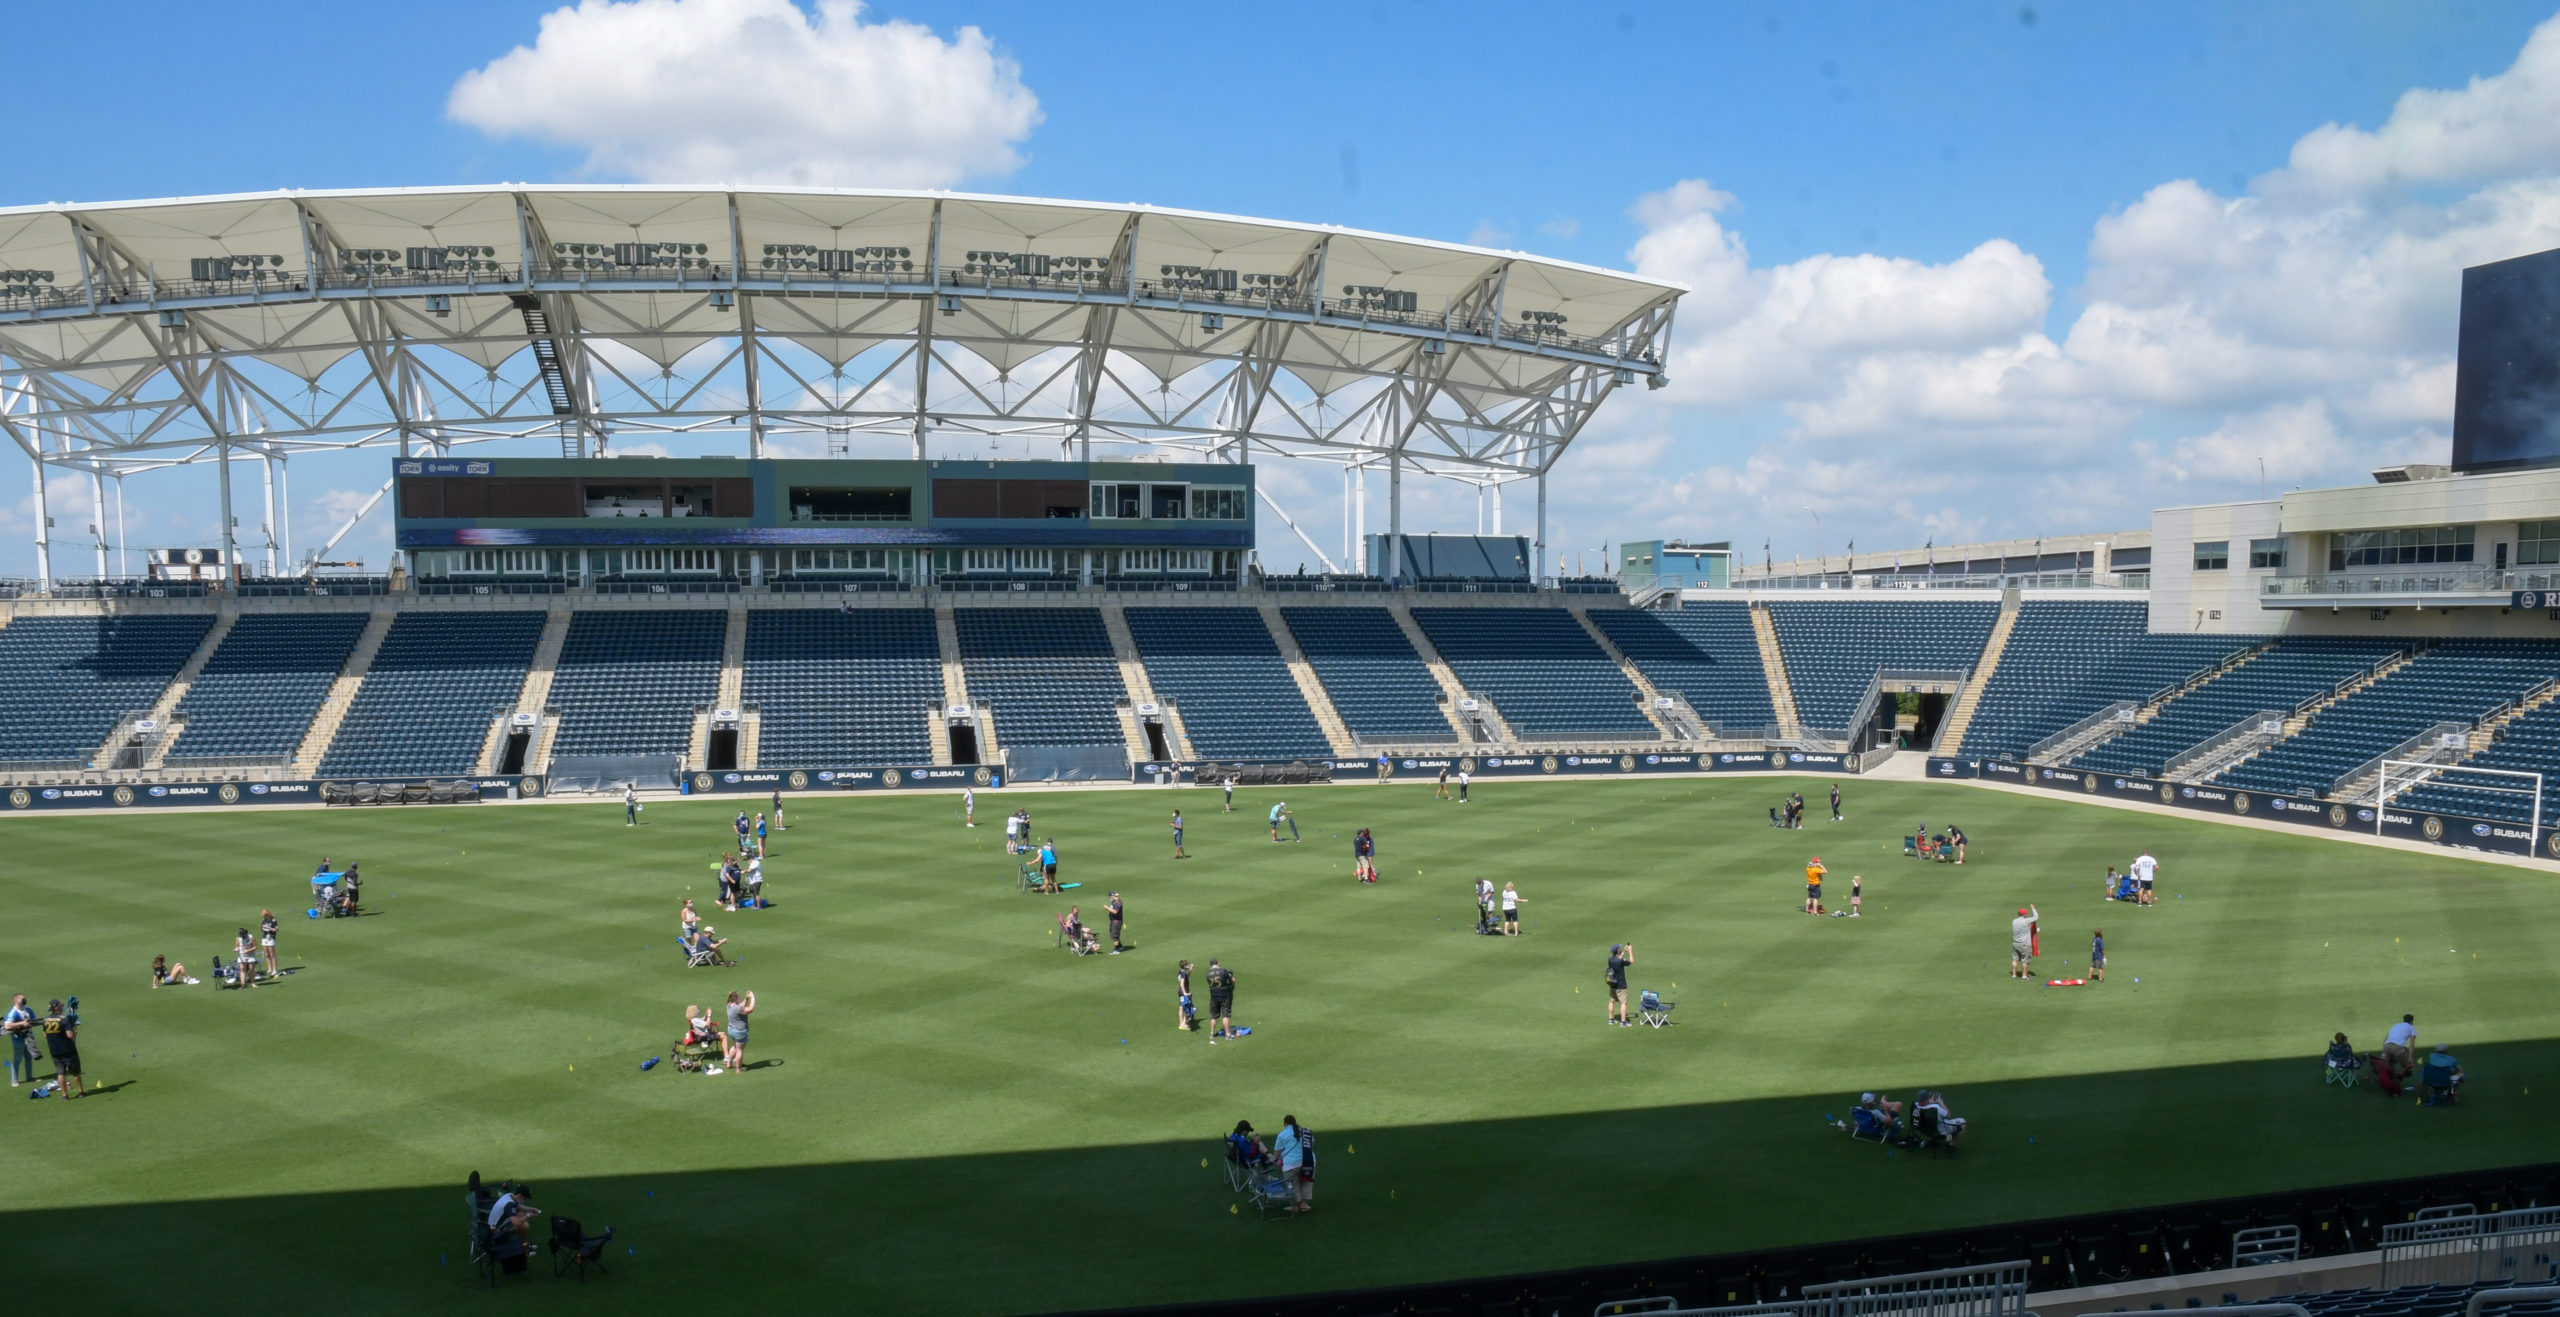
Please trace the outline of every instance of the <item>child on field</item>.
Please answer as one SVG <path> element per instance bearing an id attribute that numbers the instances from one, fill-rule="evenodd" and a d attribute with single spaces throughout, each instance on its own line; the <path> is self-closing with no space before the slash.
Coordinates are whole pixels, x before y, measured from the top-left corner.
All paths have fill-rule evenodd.
<path id="1" fill-rule="evenodd" d="M 2093 940 L 2091 954 L 2091 969 L 2090 978 L 2092 982 L 2104 982 L 2105 973 L 2106 953 L 2103 930 L 2093 930 Z"/>

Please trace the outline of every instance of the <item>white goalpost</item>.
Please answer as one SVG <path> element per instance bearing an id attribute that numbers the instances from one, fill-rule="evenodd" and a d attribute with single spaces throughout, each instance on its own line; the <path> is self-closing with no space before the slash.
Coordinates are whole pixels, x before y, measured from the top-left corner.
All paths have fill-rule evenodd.
<path id="1" fill-rule="evenodd" d="M 2529 808 L 2529 853 L 2539 854 L 2544 774 L 2540 772 L 2463 766 L 2459 764 L 2405 759 L 2384 759 L 2380 764 L 2374 819 L 2376 833 L 2381 836 L 2388 807 L 2395 794 L 2406 792 L 2432 781 L 2447 787 L 2515 798 Z"/>

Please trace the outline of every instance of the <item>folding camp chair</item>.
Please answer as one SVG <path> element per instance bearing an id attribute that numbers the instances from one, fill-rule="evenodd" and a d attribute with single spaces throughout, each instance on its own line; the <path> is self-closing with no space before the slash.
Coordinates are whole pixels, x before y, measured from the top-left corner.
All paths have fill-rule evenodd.
<path id="1" fill-rule="evenodd" d="M 707 934 L 697 934 L 689 941 L 680 937 L 679 946 L 686 959 L 687 967 L 725 967 L 735 963 L 721 955 L 718 948 Z"/>
<path id="2" fill-rule="evenodd" d="M 1100 950 L 1098 938 L 1091 929 L 1071 922 L 1063 912 L 1057 918 L 1057 943 L 1079 956 L 1098 954 Z"/>
<path id="3" fill-rule="evenodd" d="M 2351 1090 L 2361 1086 L 2366 1070 L 2366 1063 L 2359 1057 L 2354 1064 L 2344 1067 L 2328 1062 L 2323 1058 L 2324 1085 L 2334 1085 Z"/>
<path id="4" fill-rule="evenodd" d="M 1670 1013 L 1676 1006 L 1676 1002 L 1664 1002 L 1658 996 L 1655 990 L 1641 990 L 1639 1002 L 1641 1023 L 1654 1028 L 1666 1027 L 1671 1022 Z"/>
<path id="5" fill-rule="evenodd" d="M 500 1237 L 493 1234 L 486 1220 L 490 1205 L 477 1194 L 466 1191 L 466 1201 L 471 1213 L 467 1256 L 485 1284 L 495 1288 L 505 1275 L 525 1272 L 530 1251 L 524 1240 L 512 1236 Z"/>
<path id="6" fill-rule="evenodd" d="M 1911 836 L 1903 837 L 1904 845 L 1903 853 L 1907 856 L 1916 856 L 1920 855 L 1919 844 L 1919 839 Z"/>
<path id="7" fill-rule="evenodd" d="M 1240 1159 L 1238 1147 L 1232 1139 L 1223 1140 L 1222 1157 L 1231 1191 L 1249 1198 L 1262 1214 L 1267 1215 L 1275 1207 L 1286 1208 L 1294 1204 L 1294 1193 L 1291 1186 L 1275 1165 L 1248 1166 Z"/>
<path id="8" fill-rule="evenodd" d="M 1851 1119 L 1838 1125 L 1854 1140 L 1875 1142 L 1881 1146 L 1894 1146 L 1901 1132 L 1898 1123 L 1876 1108 L 1863 1105 L 1853 1110 Z"/>
<path id="9" fill-rule="evenodd" d="M 614 1237 L 614 1229 L 609 1226 L 601 1236 L 587 1236 L 575 1218 L 555 1217 L 550 1220 L 550 1235 L 546 1245 L 552 1260 L 555 1279 L 574 1268 L 583 1284 L 589 1270 L 611 1274 L 601 1259 L 603 1248 Z"/>
<path id="10" fill-rule="evenodd" d="M 1916 1106 L 1912 1109 L 1913 1129 L 1921 1149 L 1943 1152 L 1951 1156 L 1957 1152 L 1951 1140 L 1938 1122 L 1936 1109 L 1924 1106 Z"/>

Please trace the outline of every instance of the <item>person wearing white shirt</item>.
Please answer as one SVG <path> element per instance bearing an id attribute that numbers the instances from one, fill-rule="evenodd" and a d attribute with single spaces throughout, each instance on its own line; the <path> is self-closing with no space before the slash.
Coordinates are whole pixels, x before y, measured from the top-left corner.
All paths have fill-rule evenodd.
<path id="1" fill-rule="evenodd" d="M 2400 1022 L 2390 1027 L 2381 1052 L 2387 1064 L 2398 1074 L 2405 1076 L 2413 1071 L 2417 1037 L 2413 1015 L 2404 1014 Z"/>
<path id="2" fill-rule="evenodd" d="M 2146 850 L 2133 861 L 2130 870 L 2136 882 L 2136 903 L 2141 906 L 2154 904 L 2153 889 L 2158 861 Z"/>
<path id="3" fill-rule="evenodd" d="M 963 797 L 964 813 L 964 822 L 966 827 L 974 828 L 974 810 L 975 798 L 974 787 L 964 787 Z"/>
<path id="4" fill-rule="evenodd" d="M 755 901 L 761 908 L 762 858 L 760 854 L 750 856 L 746 862 L 743 879 L 743 893 L 749 899 Z"/>
<path id="5" fill-rule="evenodd" d="M 1512 883 L 1506 883 L 1501 890 L 1500 899 L 1504 936 L 1518 936 L 1520 931 L 1518 909 L 1523 900 Z"/>

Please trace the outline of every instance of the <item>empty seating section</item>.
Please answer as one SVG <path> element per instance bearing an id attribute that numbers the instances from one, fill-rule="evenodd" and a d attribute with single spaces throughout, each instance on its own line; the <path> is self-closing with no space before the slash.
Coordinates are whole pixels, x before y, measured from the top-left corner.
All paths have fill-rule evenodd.
<path id="1" fill-rule="evenodd" d="M 1728 735 L 1757 735 L 1777 721 L 1747 605 L 1735 603 L 1692 603 L 1668 612 L 1595 607 L 1588 616 L 1655 688 L 1681 697 L 1711 726 Z"/>
<path id="2" fill-rule="evenodd" d="M 1258 610 L 1245 607 L 1130 607 L 1124 613 L 1149 679 L 1158 696 L 1175 702 L 1195 753 L 1212 758 L 1322 758 L 1331 749 Z"/>
<path id="3" fill-rule="evenodd" d="M 1962 749 L 1969 756 L 2021 758 L 2038 742 L 2119 701 L 2143 702 L 2263 638 L 2246 636 L 2150 634 L 2146 602 L 2029 600 L 2022 604 L 1997 667 L 1983 691 Z"/>
<path id="4" fill-rule="evenodd" d="M 930 763 L 929 708 L 944 699 L 933 615 L 924 609 L 881 609 L 755 610 L 748 615 L 741 699 L 760 710 L 759 763 L 788 766 L 840 763 Z"/>
<path id="5" fill-rule="evenodd" d="M 318 770 L 325 777 L 450 776 L 471 773 L 486 740 L 493 714 L 517 700 L 546 620 L 541 612 L 413 612 L 400 615 L 390 627 Z"/>
<path id="6" fill-rule="evenodd" d="M 2560 819 L 2560 701 L 2530 711 L 2499 729 L 2495 740 L 2481 752 L 2464 760 L 2463 766 L 2545 774 L 2542 824 L 2548 828 Z M 2463 772 L 2457 768 L 2428 780 L 2418 789 L 2398 798 L 2400 804 L 2410 810 L 2449 813 L 2480 819 L 2525 823 L 2532 814 L 2532 780 Z"/>
<path id="7" fill-rule="evenodd" d="M 1580 737 L 1653 738 L 1660 735 L 1641 709 L 1636 688 L 1567 610 L 1545 608 L 1416 607 L 1414 619 L 1468 692 L 1486 695 L 1515 735 L 1523 739 L 1559 739 Z"/>
<path id="8" fill-rule="evenodd" d="M 2482 1289 L 2545 1285 L 2549 1283 L 2538 1267 L 2525 1275 L 2475 1286 L 2450 1284 L 2416 1285 L 2381 1289 L 2288 1293 L 2252 1302 L 2300 1304 L 2317 1317 L 2463 1317 L 2472 1295 Z M 2483 1304 L 2482 1317 L 2553 1317 L 2560 1314 L 2560 1298 L 2536 1297 L 2518 1301 L 2490 1301 Z"/>
<path id="9" fill-rule="evenodd" d="M 365 612 L 310 614 L 254 614 L 239 617 L 175 708 L 186 724 L 165 761 L 173 767 L 210 761 L 285 760 L 295 752 L 370 618 Z"/>
<path id="10" fill-rule="evenodd" d="M 1124 745 L 1115 709 L 1127 697 L 1107 629 L 1098 610 L 1088 607 L 1062 608 L 957 608 L 953 612 L 970 700 L 992 708 L 995 737 L 999 746 L 1103 747 Z"/>
<path id="11" fill-rule="evenodd" d="M 1826 602 L 1773 602 L 1768 608 L 1802 725 L 1816 732 L 1846 732 L 1875 676 L 1882 670 L 1967 671 L 1977 663 L 1999 613 L 1998 603 L 1988 601 L 1906 602 Z"/>
<path id="12" fill-rule="evenodd" d="M 22 617 L 0 630 L 0 761 L 88 760 L 125 714 L 149 710 L 202 642 L 214 619 L 208 614 L 105 617 Z"/>
<path id="13" fill-rule="evenodd" d="M 1298 646 L 1354 738 L 1365 743 L 1434 744 L 1454 742 L 1457 735 L 1440 708 L 1444 692 L 1391 613 L 1383 607 L 1286 607 L 1281 612 Z"/>
<path id="14" fill-rule="evenodd" d="M 2560 641 L 2455 639 L 2442 641 L 2406 665 L 2313 716 L 2301 731 L 2215 776 L 2217 783 L 2268 792 L 2325 793 L 2364 763 L 2445 721 L 2468 725 L 2560 674 Z"/>
<path id="15" fill-rule="evenodd" d="M 2364 637 L 2287 638 L 2263 654 L 2165 703 L 2151 720 L 2075 758 L 2072 766 L 2102 772 L 2156 777 L 2168 761 L 2259 711 L 2287 712 L 2410 645 L 2410 641 Z"/>
<path id="16" fill-rule="evenodd" d="M 561 712 L 553 756 L 683 755 L 689 747 L 696 711 L 717 699 L 727 615 L 713 610 L 667 611 L 576 612 L 570 624 L 551 689 L 550 703 Z"/>

